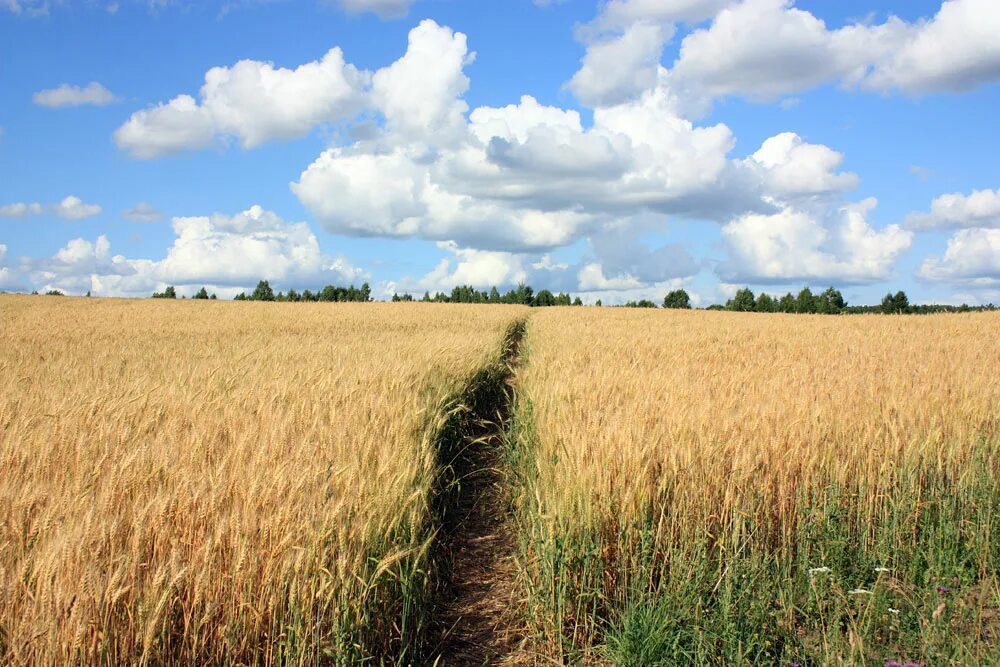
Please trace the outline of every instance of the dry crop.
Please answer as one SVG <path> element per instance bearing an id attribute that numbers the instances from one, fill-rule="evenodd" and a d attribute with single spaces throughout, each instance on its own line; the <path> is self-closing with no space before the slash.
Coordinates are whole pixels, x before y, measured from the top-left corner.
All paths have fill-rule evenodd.
<path id="1" fill-rule="evenodd" d="M 402 659 L 424 628 L 431 564 L 426 557 L 435 526 L 430 497 L 435 475 L 434 437 L 468 378 L 497 357 L 505 328 L 515 316 L 513 308 L 416 304 L 275 304 L 98 300 L 47 297 L 0 297 L 0 662 L 17 664 L 302 664 Z"/>
<path id="2" fill-rule="evenodd" d="M 609 660 L 621 664 L 864 664 L 911 660 L 924 664 L 1000 664 L 998 567 L 1000 543 L 1000 317 L 994 314 L 836 317 L 610 309 L 546 309 L 531 317 L 519 385 L 518 465 L 523 483 L 518 500 L 529 611 L 538 640 L 561 659 Z"/>

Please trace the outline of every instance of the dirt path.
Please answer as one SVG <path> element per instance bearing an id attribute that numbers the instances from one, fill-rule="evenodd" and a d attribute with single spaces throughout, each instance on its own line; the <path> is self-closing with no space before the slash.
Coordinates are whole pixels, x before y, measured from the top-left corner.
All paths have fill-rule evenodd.
<path id="1" fill-rule="evenodd" d="M 510 423 L 519 345 L 523 331 L 511 340 L 506 360 L 509 370 L 505 378 L 502 397 L 494 407 L 496 413 L 482 420 L 480 432 L 457 456 L 454 465 L 460 489 L 452 509 L 454 513 L 447 548 L 450 558 L 450 581 L 442 595 L 438 616 L 439 645 L 434 652 L 440 665 L 476 666 L 501 664 L 502 659 L 515 651 L 519 642 L 516 630 L 518 623 L 514 581 L 515 573 L 515 538 L 508 514 L 508 474 L 505 461 L 505 435 Z"/>

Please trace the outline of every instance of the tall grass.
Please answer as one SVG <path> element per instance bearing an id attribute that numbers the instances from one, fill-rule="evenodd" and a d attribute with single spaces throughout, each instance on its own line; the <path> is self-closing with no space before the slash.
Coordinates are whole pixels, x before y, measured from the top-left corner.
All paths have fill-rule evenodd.
<path id="1" fill-rule="evenodd" d="M 408 662 L 426 629 L 434 566 L 428 556 L 436 525 L 431 496 L 437 475 L 436 440 L 458 395 L 478 370 L 493 363 L 515 309 L 421 304 L 235 304 L 0 297 L 0 662 L 7 664 L 340 664 Z"/>
<path id="2" fill-rule="evenodd" d="M 524 583 L 532 627 L 540 650 L 560 660 L 608 661 L 620 665 L 726 664 L 873 664 L 895 659 L 930 664 L 1000 664 L 1000 597 L 997 550 L 1000 546 L 1000 318 L 993 314 L 845 318 L 693 312 L 551 309 L 532 317 L 519 384 L 516 465 L 523 479 L 518 501 Z"/>

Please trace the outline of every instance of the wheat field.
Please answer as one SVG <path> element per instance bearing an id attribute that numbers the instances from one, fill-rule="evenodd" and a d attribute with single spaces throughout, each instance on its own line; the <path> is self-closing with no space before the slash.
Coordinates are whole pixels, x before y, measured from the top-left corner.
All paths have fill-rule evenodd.
<path id="1" fill-rule="evenodd" d="M 427 550 L 434 528 L 428 504 L 435 464 L 432 439 L 462 382 L 497 355 L 503 334 L 518 309 L 420 304 L 240 304 L 216 302 L 164 302 L 1 296 L 0 313 L 0 655 L 11 664 L 353 664 L 364 659 L 398 659 L 422 629 L 429 574 Z"/>
<path id="2" fill-rule="evenodd" d="M 547 309 L 532 315 L 519 380 L 518 456 L 522 486 L 516 492 L 522 539 L 523 581 L 533 628 L 545 652 L 559 660 L 623 664 L 878 664 L 895 659 L 927 664 L 999 664 L 1000 600 L 997 550 L 1000 546 L 1000 318 L 996 314 L 837 317 L 606 309 Z"/>

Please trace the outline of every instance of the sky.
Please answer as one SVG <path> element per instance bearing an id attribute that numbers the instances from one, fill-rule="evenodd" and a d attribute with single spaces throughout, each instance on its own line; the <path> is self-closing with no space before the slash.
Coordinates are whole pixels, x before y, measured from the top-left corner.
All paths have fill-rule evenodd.
<path id="1" fill-rule="evenodd" d="M 227 299 L 265 279 L 280 290 L 369 282 L 376 298 L 469 286 L 509 288 L 521 282 L 611 304 L 686 289 L 699 306 L 722 302 L 742 286 L 774 293 L 835 286 L 854 304 L 877 303 L 887 291 L 905 290 L 913 303 L 1000 303 L 1000 4 L 995 0 L 237 0 L 222 2 L 183 0 L 0 0 L 0 290 L 143 297 L 170 285 L 188 297 L 203 286 Z"/>

